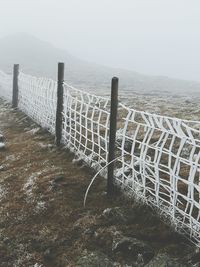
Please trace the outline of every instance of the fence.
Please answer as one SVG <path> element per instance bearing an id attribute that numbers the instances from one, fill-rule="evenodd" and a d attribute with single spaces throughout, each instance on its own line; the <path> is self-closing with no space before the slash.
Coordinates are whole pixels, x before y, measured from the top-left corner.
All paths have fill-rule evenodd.
<path id="1" fill-rule="evenodd" d="M 134 110 L 120 103 L 118 107 L 118 114 L 115 150 L 115 155 L 118 159 L 115 164 L 114 177 L 114 182 L 127 193 L 132 195 L 137 199 L 157 209 L 160 215 L 167 217 L 167 221 L 174 226 L 176 230 L 188 236 L 200 248 L 200 132 L 200 122 L 182 120 Z M 63 87 L 62 132 L 62 142 L 80 158 L 97 171 L 110 162 L 109 153 L 110 112 L 111 104 L 110 99 L 90 94 L 71 86 L 64 82 Z M 20 72 L 18 79 L 19 96 L 18 107 L 34 120 L 55 135 L 57 99 L 57 82 L 50 79 L 33 77 Z M 0 71 L 0 96 L 10 102 L 12 98 L 12 77 Z M 106 171 L 101 175 L 106 176 Z"/>

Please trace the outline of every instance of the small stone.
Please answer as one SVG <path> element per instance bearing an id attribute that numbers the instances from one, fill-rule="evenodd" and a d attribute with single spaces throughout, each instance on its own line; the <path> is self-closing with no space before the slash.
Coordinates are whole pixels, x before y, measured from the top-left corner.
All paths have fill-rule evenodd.
<path id="1" fill-rule="evenodd" d="M 53 183 L 60 183 L 64 181 L 65 177 L 63 176 L 58 176 L 54 178 L 52 182 Z"/>
<path id="2" fill-rule="evenodd" d="M 47 260 L 51 260 L 53 257 L 52 249 L 49 248 L 45 250 L 44 253 L 44 258 Z"/>
<path id="3" fill-rule="evenodd" d="M 4 136 L 1 134 L 0 135 L 0 141 L 2 144 L 5 140 Z"/>
<path id="4" fill-rule="evenodd" d="M 91 235 L 89 236 L 94 235 L 94 230 L 90 229 L 86 229 L 84 232 L 85 235 Z"/>
<path id="5" fill-rule="evenodd" d="M 117 236 L 113 239 L 112 250 L 115 253 L 120 252 L 120 254 L 129 255 L 129 258 L 131 258 L 140 265 L 139 264 L 139 262 L 143 264 L 144 263 L 146 263 L 153 258 L 154 254 L 154 252 L 152 248 L 144 242 L 135 238 L 130 237 L 126 237 L 121 235 L 122 236 Z"/>
<path id="6" fill-rule="evenodd" d="M 109 223 L 113 223 L 115 224 L 116 222 L 120 224 L 124 223 L 129 224 L 133 223 L 135 221 L 136 217 L 136 215 L 130 210 L 126 210 L 119 207 L 115 207 L 113 208 L 108 208 L 104 210 L 101 217 L 109 221 Z"/>
<path id="7" fill-rule="evenodd" d="M 1 142 L 0 143 L 0 150 L 4 150 L 5 148 L 5 144 Z"/>

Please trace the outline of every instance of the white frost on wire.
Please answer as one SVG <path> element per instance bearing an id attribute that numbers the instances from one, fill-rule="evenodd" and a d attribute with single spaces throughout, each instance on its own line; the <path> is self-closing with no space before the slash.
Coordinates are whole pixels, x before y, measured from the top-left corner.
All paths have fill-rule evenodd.
<path id="1" fill-rule="evenodd" d="M 170 221 L 179 232 L 187 232 L 192 239 L 199 245 L 200 239 L 200 146 L 200 122 L 187 121 L 134 110 L 120 104 L 123 109 L 122 119 L 124 123 L 121 131 L 117 131 L 118 151 L 118 155 L 126 156 L 118 160 L 117 167 L 118 168 L 116 176 L 117 181 L 121 186 L 134 192 L 144 201 L 154 207 L 157 207 L 163 215 L 167 216 Z"/>
<path id="2" fill-rule="evenodd" d="M 12 76 L 5 73 L 1 71 L 0 72 L 0 97 L 9 102 L 13 101 L 12 100 Z"/>
<path id="3" fill-rule="evenodd" d="M 39 78 L 24 74 L 20 72 L 19 77 L 19 108 L 44 128 L 48 129 L 51 133 L 55 132 L 56 108 L 57 83 L 51 79 L 43 78 Z"/>
<path id="4" fill-rule="evenodd" d="M 121 187 L 124 192 L 132 195 L 137 199 L 155 208 L 160 215 L 166 217 L 168 222 L 173 225 L 176 230 L 187 235 L 200 247 L 200 126 L 200 122 L 182 120 L 134 110 L 120 104 L 116 145 L 117 145 L 116 157 L 119 157 L 115 167 L 115 182 Z M 62 141 L 78 158 L 83 160 L 98 172 L 108 163 L 108 145 L 110 113 L 110 100 L 84 92 L 64 83 L 63 135 Z M 50 132 L 55 133 L 57 83 L 51 79 L 33 77 L 20 72 L 19 79 L 19 108 L 43 127 L 47 128 Z M 12 99 L 12 77 L 0 71 L 0 96 L 9 101 Z M 25 190 L 31 193 L 32 178 L 25 186 Z M 100 174 L 106 177 L 106 172 Z"/>
<path id="5" fill-rule="evenodd" d="M 64 117 L 63 126 L 63 142 L 74 152 L 81 158 L 87 162 L 94 169 L 98 170 L 107 163 L 108 159 L 108 145 L 109 123 L 110 115 L 109 111 L 110 107 L 110 100 L 105 98 L 99 97 L 77 89 L 65 83 L 64 86 L 64 100 L 63 119 Z"/>

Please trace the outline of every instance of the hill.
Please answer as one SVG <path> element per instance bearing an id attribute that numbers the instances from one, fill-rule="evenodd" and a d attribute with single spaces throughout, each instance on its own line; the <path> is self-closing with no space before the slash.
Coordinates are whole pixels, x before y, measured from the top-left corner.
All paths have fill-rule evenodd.
<path id="1" fill-rule="evenodd" d="M 48 43 L 28 34 L 15 34 L 17 35 L 8 36 L 0 39 L 0 69 L 11 73 L 13 63 L 19 63 L 23 71 L 30 74 L 38 76 L 47 76 L 56 79 L 57 66 L 57 62 L 62 61 L 66 63 L 66 80 L 73 85 L 96 92 L 106 93 L 109 92 L 111 76 L 118 76 L 120 79 L 120 92 L 132 94 L 134 92 L 153 93 L 160 92 L 164 93 L 177 92 L 198 92 L 200 89 L 200 83 L 189 81 L 173 79 L 167 77 L 157 76 L 151 76 L 145 75 L 132 71 L 122 69 L 112 68 L 84 61 L 73 56 L 65 50 L 59 49 Z"/>

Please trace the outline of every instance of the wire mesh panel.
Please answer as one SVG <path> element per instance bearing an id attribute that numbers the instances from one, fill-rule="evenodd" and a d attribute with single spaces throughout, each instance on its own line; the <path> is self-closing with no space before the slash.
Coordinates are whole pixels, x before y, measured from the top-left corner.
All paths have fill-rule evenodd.
<path id="1" fill-rule="evenodd" d="M 12 100 L 12 77 L 11 75 L 7 75 L 7 74 L 1 71 L 0 72 L 0 97 L 1 97 L 5 100 L 9 102 L 13 101 Z"/>
<path id="2" fill-rule="evenodd" d="M 115 181 L 125 192 L 133 194 L 136 198 L 156 208 L 159 213 L 167 217 L 167 221 L 171 223 L 177 231 L 186 233 L 200 248 L 200 122 L 182 120 L 143 112 L 132 109 L 120 104 L 119 106 L 116 157 L 119 157 L 116 163 L 115 176 Z M 108 161 L 108 152 L 110 109 L 110 100 L 102 97 L 96 96 L 72 87 L 64 82 L 63 121 L 62 141 L 76 154 L 78 158 L 82 159 L 98 172 Z M 57 96 L 57 83 L 50 79 L 34 77 L 19 73 L 19 108 L 43 127 L 54 133 L 55 129 Z M 11 102 L 12 98 L 12 77 L 0 71 L 0 96 Z M 106 172 L 100 174 L 105 176 Z"/>
<path id="3" fill-rule="evenodd" d="M 109 114 L 110 106 L 110 100 L 90 94 L 74 88 L 66 84 L 64 86 L 64 106 L 63 115 L 64 119 L 63 126 L 63 139 L 70 149 L 76 152 L 79 157 L 81 157 L 94 168 L 97 170 L 101 167 L 105 165 L 108 159 L 108 132 L 110 113 Z"/>
<path id="4" fill-rule="evenodd" d="M 200 154 L 200 123 L 155 115 L 130 109 L 120 104 L 124 124 L 122 128 L 118 130 L 117 136 L 118 142 L 118 154 L 124 156 L 117 161 L 116 180 L 123 187 L 131 192 L 139 199 L 158 208 L 160 213 L 167 216 L 176 229 L 188 233 L 193 240 L 200 245 Z"/>
<path id="5" fill-rule="evenodd" d="M 56 109 L 57 97 L 57 83 L 51 79 L 43 78 L 39 78 L 21 73 L 19 75 L 19 108 L 32 118 L 39 124 L 53 133 L 55 132 Z"/>

